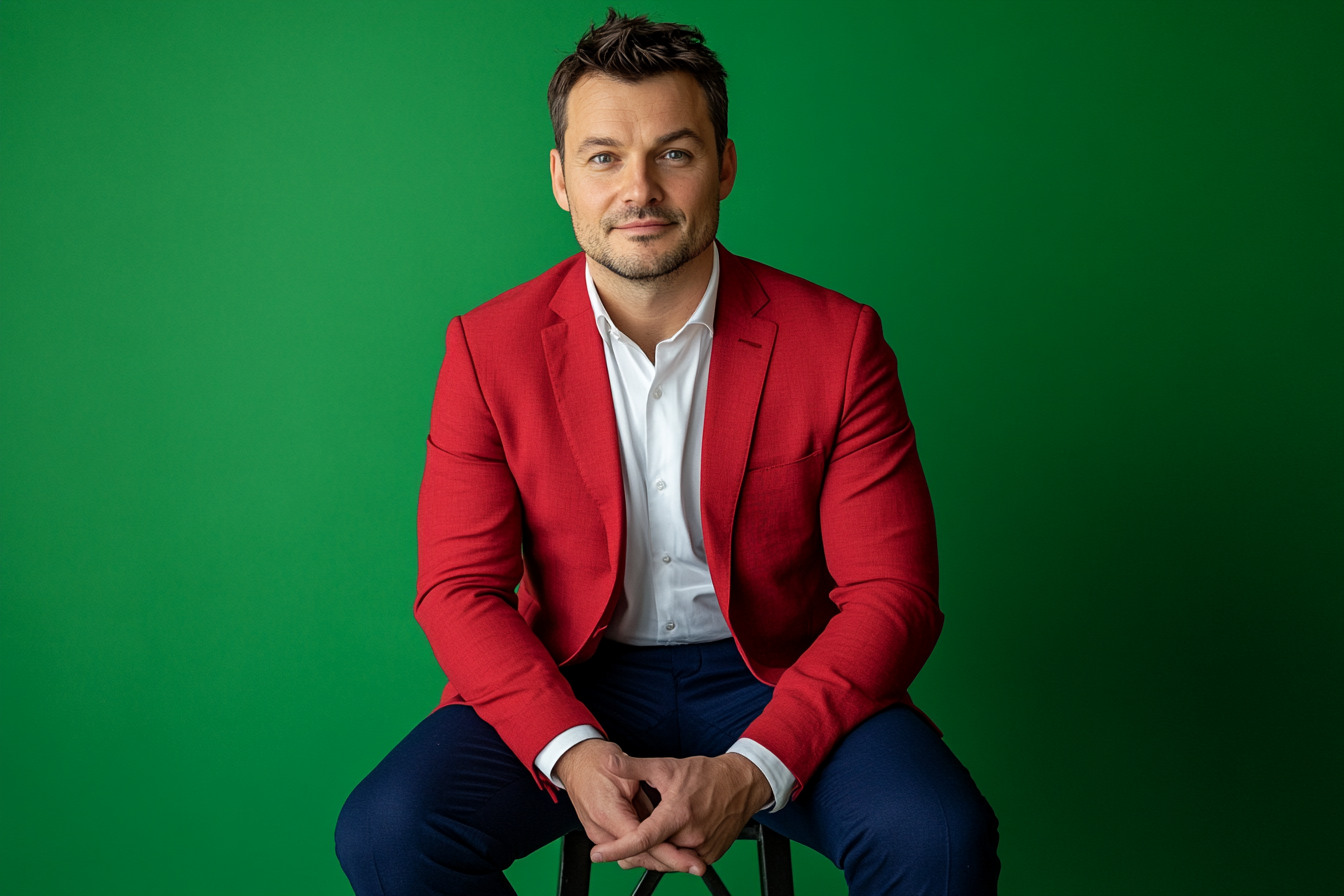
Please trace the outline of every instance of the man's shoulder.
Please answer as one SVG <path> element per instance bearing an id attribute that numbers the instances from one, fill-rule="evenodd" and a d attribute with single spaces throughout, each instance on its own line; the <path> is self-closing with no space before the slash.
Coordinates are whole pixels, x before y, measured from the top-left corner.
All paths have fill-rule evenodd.
<path id="1" fill-rule="evenodd" d="M 554 317 L 549 305 L 567 278 L 571 277 L 585 257 L 581 252 L 563 260 L 543 273 L 484 302 L 462 315 L 463 324 L 476 331 L 493 331 L 500 326 L 515 334 L 518 326 L 531 320 Z"/>
<path id="2" fill-rule="evenodd" d="M 808 326 L 841 321 L 854 321 L 863 307 L 861 303 L 835 290 L 755 260 L 741 256 L 733 256 L 756 282 L 770 301 L 763 313 L 774 319 L 791 319 Z"/>

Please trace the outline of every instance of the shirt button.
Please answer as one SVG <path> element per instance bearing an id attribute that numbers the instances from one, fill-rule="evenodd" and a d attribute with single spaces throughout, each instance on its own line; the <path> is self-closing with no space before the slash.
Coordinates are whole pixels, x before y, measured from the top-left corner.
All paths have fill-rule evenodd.
<path id="1" fill-rule="evenodd" d="M 667 487 L 663 479 L 658 479 L 655 483 L 656 489 L 660 491 L 664 490 Z"/>
<path id="2" fill-rule="evenodd" d="M 660 399 L 662 395 L 662 391 L 660 387 L 658 387 L 653 390 L 652 395 L 653 399 Z"/>
<path id="3" fill-rule="evenodd" d="M 671 557 L 665 553 L 661 558 L 663 563 L 668 564 L 671 562 Z"/>
<path id="4" fill-rule="evenodd" d="M 665 630 L 669 631 L 675 630 L 676 626 L 675 622 L 668 622 L 665 626 Z"/>

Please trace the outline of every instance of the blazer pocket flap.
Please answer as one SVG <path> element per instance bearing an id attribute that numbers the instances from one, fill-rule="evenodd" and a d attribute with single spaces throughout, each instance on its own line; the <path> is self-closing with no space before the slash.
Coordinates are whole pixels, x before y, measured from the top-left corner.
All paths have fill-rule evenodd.
<path id="1" fill-rule="evenodd" d="M 772 461 L 761 465 L 750 467 L 745 471 L 748 473 L 758 473 L 802 464 L 815 458 L 822 454 L 821 449 L 817 449 L 803 457 L 795 460 L 776 462 Z"/>

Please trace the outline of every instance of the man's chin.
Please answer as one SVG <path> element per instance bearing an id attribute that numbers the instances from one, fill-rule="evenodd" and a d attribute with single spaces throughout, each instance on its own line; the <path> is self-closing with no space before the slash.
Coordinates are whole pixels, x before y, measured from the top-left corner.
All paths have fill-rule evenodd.
<path id="1" fill-rule="evenodd" d="M 639 281 L 655 280 L 673 274 L 690 260 L 686 253 L 673 251 L 661 254 L 655 257 L 644 256 L 612 255 L 598 256 L 597 260 L 605 267 L 624 279 Z"/>
<path id="2" fill-rule="evenodd" d="M 684 242 L 653 254 L 649 252 L 615 252 L 609 244 L 602 247 L 601 253 L 587 253 L 606 268 L 624 279 L 643 282 L 652 281 L 671 276 L 705 251 L 712 243 L 712 239 L 697 252 L 694 246 Z"/>

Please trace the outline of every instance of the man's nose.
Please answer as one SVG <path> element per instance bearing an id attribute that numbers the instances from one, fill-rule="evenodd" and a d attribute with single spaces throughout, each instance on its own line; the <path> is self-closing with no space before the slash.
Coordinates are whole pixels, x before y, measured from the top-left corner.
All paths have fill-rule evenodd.
<path id="1" fill-rule="evenodd" d="M 621 199 L 626 203 L 640 208 L 659 203 L 663 197 L 658 178 L 658 173 L 655 163 L 644 157 L 639 157 L 629 160 L 624 168 L 624 178 Z"/>

